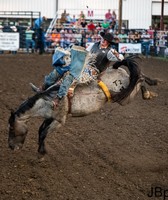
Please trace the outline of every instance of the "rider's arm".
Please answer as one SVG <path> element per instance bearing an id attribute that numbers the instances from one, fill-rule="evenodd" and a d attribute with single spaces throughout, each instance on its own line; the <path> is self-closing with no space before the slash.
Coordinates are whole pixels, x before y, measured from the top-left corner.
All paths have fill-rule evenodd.
<path id="1" fill-rule="evenodd" d="M 123 60 L 124 58 L 124 56 L 123 55 L 118 53 L 115 49 L 110 49 L 108 53 L 107 52 L 107 57 L 109 61 L 114 61 Z"/>
<path id="2" fill-rule="evenodd" d="M 86 46 L 86 51 L 90 52 L 92 48 L 95 43 L 91 43 Z"/>

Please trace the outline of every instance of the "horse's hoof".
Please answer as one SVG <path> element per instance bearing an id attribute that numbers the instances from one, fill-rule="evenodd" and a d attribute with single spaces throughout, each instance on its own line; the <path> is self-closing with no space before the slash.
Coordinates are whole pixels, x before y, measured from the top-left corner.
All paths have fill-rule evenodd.
<path id="1" fill-rule="evenodd" d="M 159 95 L 157 93 L 150 91 L 145 91 L 143 94 L 143 99 L 145 100 L 149 100 L 153 98 L 153 97 L 157 97 Z"/>
<path id="2" fill-rule="evenodd" d="M 159 95 L 157 93 L 150 91 L 150 98 L 157 97 Z"/>
<path id="3" fill-rule="evenodd" d="M 157 83 L 157 85 L 163 84 L 164 82 L 164 81 L 160 79 L 156 79 Z"/>
<path id="4" fill-rule="evenodd" d="M 39 155 L 43 156 L 48 153 L 47 152 L 45 149 L 40 149 L 39 147 L 38 151 Z"/>
<path id="5" fill-rule="evenodd" d="M 146 100 L 150 98 L 150 92 L 149 91 L 145 91 L 142 96 L 144 100 Z"/>
<path id="6" fill-rule="evenodd" d="M 38 162 L 40 162 L 40 163 L 45 161 L 45 157 L 42 155 L 38 155 Z"/>

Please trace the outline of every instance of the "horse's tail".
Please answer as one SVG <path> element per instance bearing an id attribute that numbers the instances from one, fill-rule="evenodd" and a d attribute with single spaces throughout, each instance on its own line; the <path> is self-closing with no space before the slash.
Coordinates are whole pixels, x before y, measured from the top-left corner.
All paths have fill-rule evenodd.
<path id="1" fill-rule="evenodd" d="M 129 96 L 134 89 L 140 79 L 141 75 L 141 72 L 139 67 L 137 63 L 138 62 L 134 60 L 139 57 L 135 55 L 131 56 L 130 56 L 121 61 L 116 61 L 118 62 L 114 63 L 113 68 L 116 69 L 123 65 L 127 67 L 129 71 L 130 80 L 129 84 L 127 88 L 120 90 L 122 91 L 113 95 L 112 96 L 113 102 L 115 102 L 119 103 L 123 100 Z"/>

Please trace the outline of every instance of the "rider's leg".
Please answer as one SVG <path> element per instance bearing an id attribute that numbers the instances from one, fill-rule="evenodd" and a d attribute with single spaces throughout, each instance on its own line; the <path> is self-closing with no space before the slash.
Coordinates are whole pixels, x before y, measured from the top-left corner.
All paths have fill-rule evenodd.
<path id="1" fill-rule="evenodd" d="M 87 53 L 85 49 L 83 47 L 75 46 L 73 48 L 72 46 L 71 53 L 71 61 L 70 74 L 74 76 L 77 80 L 78 79 L 84 67 L 84 65 Z"/>
<path id="2" fill-rule="evenodd" d="M 55 68 L 52 72 L 50 72 L 46 77 L 45 75 L 44 82 L 39 88 L 34 85 L 31 83 L 30 84 L 30 85 L 33 90 L 33 91 L 38 92 L 44 91 L 45 90 L 51 86 L 52 85 L 56 83 L 56 82 L 63 76 L 59 74 Z"/>
<path id="3" fill-rule="evenodd" d="M 55 69 L 51 72 L 46 76 L 45 76 L 43 85 L 42 86 L 42 90 L 45 90 L 49 87 L 57 82 L 62 76 L 58 73 L 56 69 Z"/>
<path id="4" fill-rule="evenodd" d="M 62 99 L 62 97 L 66 96 L 70 87 L 74 80 L 74 79 L 78 79 L 83 69 L 85 61 L 86 55 L 86 51 L 81 47 L 75 47 L 71 49 L 71 63 L 70 72 L 64 79 L 61 85 L 56 98 L 56 99 L 54 100 L 55 104 L 56 107 L 60 99 Z"/>
<path id="5" fill-rule="evenodd" d="M 73 82 L 74 80 L 74 76 L 73 76 L 70 74 L 68 74 L 64 79 L 61 85 L 60 86 L 59 90 L 57 95 L 58 99 L 62 99 L 62 96 L 63 98 L 66 94 L 67 96 L 68 90 Z"/>

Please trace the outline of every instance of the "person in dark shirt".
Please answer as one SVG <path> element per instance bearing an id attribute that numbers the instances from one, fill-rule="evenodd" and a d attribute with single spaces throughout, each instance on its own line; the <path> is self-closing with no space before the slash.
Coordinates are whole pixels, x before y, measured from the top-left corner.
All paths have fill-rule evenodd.
<path id="1" fill-rule="evenodd" d="M 82 28 L 86 28 L 87 26 L 87 21 L 86 23 L 85 19 L 81 19 L 81 24 Z"/>

